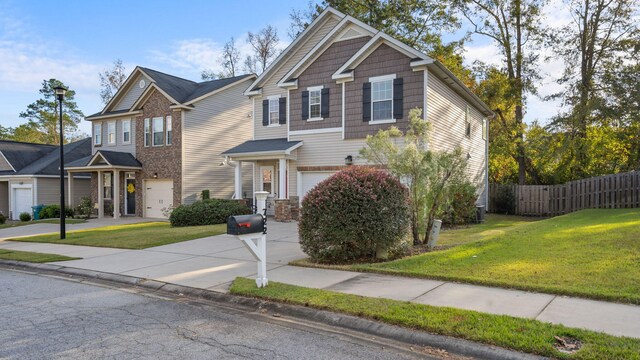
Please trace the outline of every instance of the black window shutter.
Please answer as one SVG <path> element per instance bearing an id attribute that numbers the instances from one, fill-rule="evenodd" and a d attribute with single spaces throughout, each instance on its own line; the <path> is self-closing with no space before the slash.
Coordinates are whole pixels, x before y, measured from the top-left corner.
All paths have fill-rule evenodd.
<path id="1" fill-rule="evenodd" d="M 371 84 L 370 82 L 367 82 L 363 83 L 363 88 L 362 103 L 363 107 L 362 111 L 363 115 L 363 122 L 369 122 L 371 119 Z"/>
<path id="2" fill-rule="evenodd" d="M 302 120 L 307 120 L 309 117 L 309 91 L 302 91 Z"/>
<path id="3" fill-rule="evenodd" d="M 269 100 L 263 100 L 262 105 L 263 114 L 262 115 L 262 125 L 264 126 L 268 126 L 269 124 Z"/>
<path id="4" fill-rule="evenodd" d="M 393 80 L 393 90 L 394 94 L 393 99 L 393 119 L 401 119 L 403 116 L 403 78 L 398 78 Z"/>
<path id="5" fill-rule="evenodd" d="M 321 91 L 321 117 L 324 118 L 328 118 L 329 116 L 329 109 L 330 111 L 329 104 L 329 88 L 323 88 Z"/>
<path id="6" fill-rule="evenodd" d="M 287 98 L 286 97 L 282 97 L 280 98 L 279 99 L 279 124 L 286 124 L 286 102 Z"/>

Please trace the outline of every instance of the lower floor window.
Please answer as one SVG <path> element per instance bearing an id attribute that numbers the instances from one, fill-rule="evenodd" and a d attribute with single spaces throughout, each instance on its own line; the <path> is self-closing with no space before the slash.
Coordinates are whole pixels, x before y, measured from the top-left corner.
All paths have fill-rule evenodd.
<path id="1" fill-rule="evenodd" d="M 110 173 L 103 173 L 103 198 L 106 199 L 112 199 L 113 189 L 113 183 L 112 178 L 113 174 L 109 172 Z"/>

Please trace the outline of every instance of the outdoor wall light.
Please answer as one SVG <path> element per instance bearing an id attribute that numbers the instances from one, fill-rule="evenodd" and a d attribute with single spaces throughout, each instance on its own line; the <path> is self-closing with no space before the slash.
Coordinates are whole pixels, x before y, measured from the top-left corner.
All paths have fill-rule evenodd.
<path id="1" fill-rule="evenodd" d="M 345 157 L 345 165 L 347 165 L 348 166 L 353 164 L 353 159 L 352 155 L 349 155 Z"/>
<path id="2" fill-rule="evenodd" d="M 156 179 L 158 178 L 158 173 L 156 173 L 158 172 L 154 173 L 153 178 Z"/>

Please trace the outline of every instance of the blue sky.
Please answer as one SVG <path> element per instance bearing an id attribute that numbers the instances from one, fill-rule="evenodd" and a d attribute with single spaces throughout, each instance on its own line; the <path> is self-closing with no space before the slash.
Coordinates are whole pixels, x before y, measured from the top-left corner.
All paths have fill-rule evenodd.
<path id="1" fill-rule="evenodd" d="M 115 59 L 122 59 L 129 73 L 137 64 L 197 81 L 202 68 L 215 68 L 222 45 L 232 36 L 238 39 L 238 45 L 242 53 L 250 52 L 245 40 L 247 31 L 258 31 L 269 23 L 277 28 L 283 49 L 290 41 L 287 33 L 291 9 L 306 7 L 306 1 L 283 0 L 273 1 L 147 1 L 43 1 L 0 0 L 0 125 L 15 126 L 23 122 L 18 114 L 38 98 L 43 79 L 57 78 L 76 91 L 76 101 L 86 116 L 101 110 L 98 73 L 109 67 Z M 468 63 L 478 58 L 491 62 L 498 60 L 494 47 L 484 39 L 476 38 L 467 47 Z M 537 99 L 531 99 L 526 119 L 546 119 L 557 110 L 554 104 L 545 104 Z M 91 129 L 84 121 L 79 129 L 88 133 Z M 558 66 L 546 65 L 552 70 Z"/>

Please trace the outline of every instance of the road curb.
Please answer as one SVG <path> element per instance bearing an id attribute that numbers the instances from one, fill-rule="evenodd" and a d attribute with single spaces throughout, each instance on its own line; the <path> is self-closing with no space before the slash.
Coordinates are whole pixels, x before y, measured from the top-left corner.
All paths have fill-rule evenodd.
<path id="1" fill-rule="evenodd" d="M 0 260 L 0 267 L 23 269 L 62 274 L 87 279 L 94 279 L 105 282 L 142 288 L 155 292 L 164 293 L 181 296 L 199 298 L 219 303 L 228 304 L 240 307 L 247 311 L 257 311 L 261 310 L 307 321 L 315 322 L 359 332 L 376 337 L 389 339 L 416 346 L 424 346 L 442 349 L 454 354 L 482 359 L 513 360 L 546 359 L 536 355 L 528 354 L 448 336 L 432 334 L 344 314 L 266 300 L 229 294 L 203 289 L 173 284 L 155 280 L 123 275 L 48 264 L 31 263 L 8 260 Z"/>

